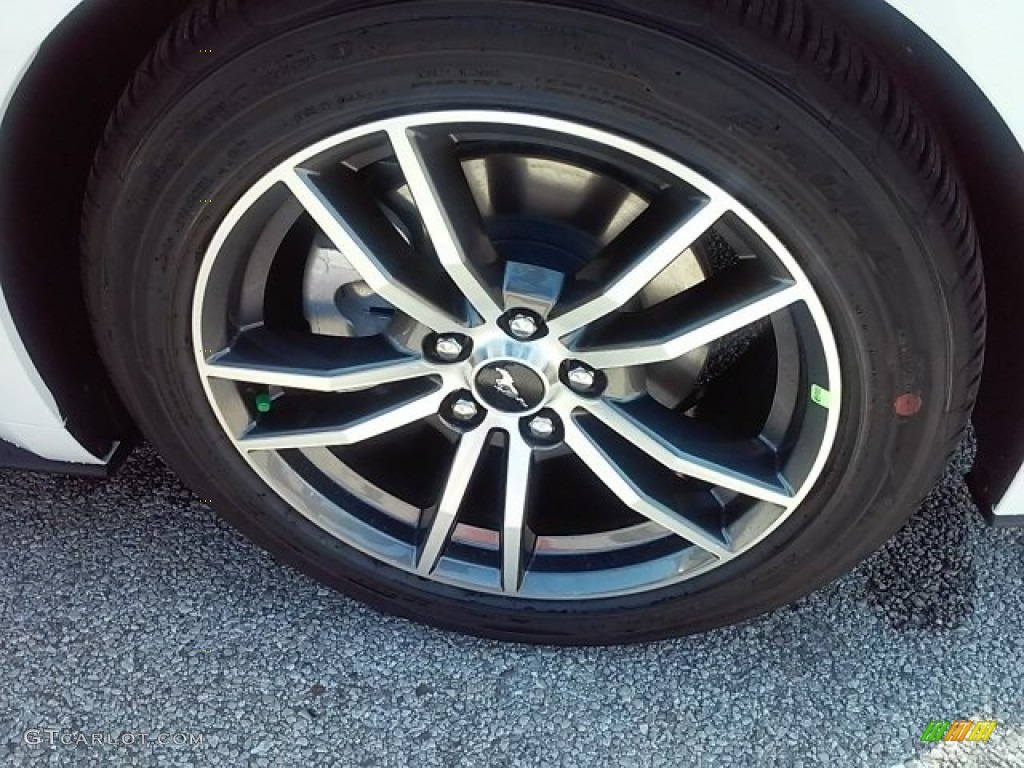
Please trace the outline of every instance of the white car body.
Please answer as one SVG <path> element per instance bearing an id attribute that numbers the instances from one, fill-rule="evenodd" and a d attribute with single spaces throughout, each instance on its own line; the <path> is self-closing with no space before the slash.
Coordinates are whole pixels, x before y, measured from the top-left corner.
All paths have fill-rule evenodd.
<path id="1" fill-rule="evenodd" d="M 1024 4 L 1016 0 L 886 0 L 941 47 L 966 72 L 999 113 L 1016 138 L 1020 149 L 1024 144 L 1024 89 L 1020 88 L 1019 73 L 1024 70 L 1024 53 L 1019 44 L 1020 31 L 1024 31 Z M 37 369 L 15 325 L 2 284 L 0 289 L 0 439 L 49 461 L 102 466 L 110 457 L 94 455 L 84 448 L 66 428 L 66 422 L 48 384 Z M 0 36 L 0 119 L 6 115 L 10 102 L 43 42 L 83 0 L 37 0 L 4 13 Z M 1022 467 L 994 510 L 994 515 L 1019 515 L 1024 506 L 1024 471 Z"/>

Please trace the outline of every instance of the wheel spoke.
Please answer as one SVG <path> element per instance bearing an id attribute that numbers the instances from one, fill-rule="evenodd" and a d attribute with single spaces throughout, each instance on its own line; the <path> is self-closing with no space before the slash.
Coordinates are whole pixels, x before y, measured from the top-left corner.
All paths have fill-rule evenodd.
<path id="1" fill-rule="evenodd" d="M 558 300 L 564 284 L 564 274 L 555 270 L 519 262 L 509 261 L 505 266 L 503 286 L 502 290 L 505 307 L 526 307 L 545 319 Z"/>
<path id="2" fill-rule="evenodd" d="M 605 401 L 586 401 L 582 406 L 610 429 L 671 471 L 741 494 L 789 508 L 793 500 L 791 490 L 778 473 L 775 452 L 762 442 L 754 439 L 740 440 L 717 434 L 709 425 L 693 423 L 668 410 L 649 397 L 623 405 L 614 405 Z"/>
<path id="3" fill-rule="evenodd" d="M 472 195 L 450 137 L 437 133 L 428 135 L 414 129 L 389 129 L 389 138 L 438 259 L 451 278 L 485 322 L 493 322 L 502 312 L 498 299 L 489 287 L 489 280 L 480 274 L 481 269 L 497 263 L 497 254 L 484 229 L 479 209 Z"/>
<path id="4" fill-rule="evenodd" d="M 727 270 L 649 309 L 608 318 L 603 328 L 596 327 L 583 333 L 575 344 L 579 358 L 595 368 L 610 368 L 645 365 L 674 360 L 770 316 L 807 298 L 805 288 L 788 280 L 767 276 L 756 265 L 750 264 Z"/>
<path id="5" fill-rule="evenodd" d="M 508 439 L 504 493 L 504 504 L 501 537 L 501 575 L 502 589 L 506 592 L 518 592 L 522 582 L 524 567 L 532 537 L 526 527 L 529 482 L 532 462 L 532 450 L 518 433 L 510 433 Z"/>
<path id="6" fill-rule="evenodd" d="M 425 386 L 416 381 L 399 383 L 413 386 L 388 385 L 399 390 L 393 394 L 383 394 L 374 389 L 338 396 L 343 399 L 330 411 L 321 415 L 310 425 L 310 407 L 300 399 L 294 408 L 289 408 L 287 395 L 279 408 L 275 405 L 273 411 L 250 427 L 237 441 L 242 450 L 279 450 L 340 445 L 350 445 L 382 435 L 436 414 L 445 396 L 444 389 L 431 385 Z"/>
<path id="7" fill-rule="evenodd" d="M 429 273 L 397 231 L 369 199 L 368 193 L 358 188 L 351 176 L 328 180 L 319 174 L 300 168 L 284 175 L 284 181 L 306 211 L 336 248 L 340 251 L 375 293 L 401 311 L 435 331 L 442 332 L 466 323 L 465 308 L 456 288 L 444 276 Z"/>
<path id="8" fill-rule="evenodd" d="M 490 431 L 481 427 L 462 436 L 457 447 L 440 500 L 432 514 L 426 537 L 419 549 L 417 555 L 416 570 L 420 575 L 427 576 L 433 571 L 453 531 L 470 482 L 490 436 Z"/>
<path id="9" fill-rule="evenodd" d="M 585 326 L 624 306 L 661 272 L 705 234 L 727 212 L 727 207 L 721 200 L 684 198 L 673 192 L 667 192 L 658 197 L 625 231 L 609 244 L 596 261 L 603 273 L 600 292 L 568 307 L 549 321 L 549 329 L 555 336 L 564 336 Z"/>
<path id="10" fill-rule="evenodd" d="M 599 443 L 576 424 L 571 421 L 565 425 L 567 444 L 607 487 L 616 496 L 631 509 L 704 550 L 720 558 L 729 558 L 732 553 L 720 530 L 714 530 L 689 519 L 649 493 L 647 489 L 641 487 Z"/>
<path id="11" fill-rule="evenodd" d="M 351 392 L 387 383 L 437 374 L 437 369 L 421 357 L 402 353 L 381 337 L 343 338 L 305 334 L 289 334 L 259 328 L 241 333 L 228 349 L 211 356 L 203 365 L 203 371 L 207 376 L 235 381 L 319 392 Z"/>

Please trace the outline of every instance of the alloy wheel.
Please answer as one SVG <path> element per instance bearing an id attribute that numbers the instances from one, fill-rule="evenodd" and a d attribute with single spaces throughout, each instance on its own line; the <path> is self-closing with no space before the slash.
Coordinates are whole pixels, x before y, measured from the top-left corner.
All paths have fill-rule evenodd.
<path id="1" fill-rule="evenodd" d="M 662 153 L 599 128 L 531 114 L 483 111 L 410 114 L 365 125 L 325 139 L 280 163 L 245 192 L 220 226 L 205 255 L 192 304 L 196 365 L 211 406 L 232 445 L 270 487 L 304 516 L 353 547 L 395 567 L 474 591 L 553 600 L 603 597 L 655 589 L 705 573 L 753 549 L 794 512 L 813 487 L 829 456 L 840 413 L 840 360 L 824 309 L 794 256 L 760 219 L 717 183 Z"/>

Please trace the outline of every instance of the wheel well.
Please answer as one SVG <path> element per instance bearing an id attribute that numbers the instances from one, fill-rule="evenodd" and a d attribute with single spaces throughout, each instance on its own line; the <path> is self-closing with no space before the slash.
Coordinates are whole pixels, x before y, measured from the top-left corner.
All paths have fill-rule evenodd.
<path id="1" fill-rule="evenodd" d="M 111 112 L 137 66 L 189 0 L 84 0 L 46 39 L 12 98 L 0 129 L 0 278 L 15 324 L 34 362 L 54 396 L 70 432 L 94 455 L 107 455 L 115 441 L 131 440 L 135 430 L 100 362 L 86 314 L 80 272 L 79 228 L 83 198 L 93 156 Z"/>
<path id="2" fill-rule="evenodd" d="M 104 454 L 114 440 L 127 438 L 134 429 L 100 363 L 86 315 L 79 272 L 79 219 L 89 168 L 110 113 L 139 63 L 190 0 L 84 0 L 46 40 L 12 100 L 0 136 L 0 277 L 17 326 L 36 365 L 53 392 L 71 432 L 89 449 Z M 1014 353 L 1017 329 L 1024 328 L 1024 309 L 1015 294 L 1024 294 L 1024 239 L 1024 153 L 1005 123 L 970 78 L 926 35 L 881 0 L 824 0 L 835 15 L 872 46 L 930 115 L 946 139 L 947 149 L 963 176 L 979 230 L 983 253 L 989 318 L 987 359 L 974 421 L 979 443 L 973 484 L 982 501 L 1001 497 L 1024 457 L 1024 400 L 1016 395 L 1024 389 L 1024 365 Z"/>

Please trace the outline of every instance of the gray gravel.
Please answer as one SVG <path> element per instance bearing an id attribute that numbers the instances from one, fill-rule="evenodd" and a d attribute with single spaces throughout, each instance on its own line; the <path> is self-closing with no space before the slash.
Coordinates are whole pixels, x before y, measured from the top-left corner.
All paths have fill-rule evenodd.
<path id="1" fill-rule="evenodd" d="M 150 450 L 139 450 L 112 483 L 0 472 L 0 639 L 0 765 L 418 766 L 808 766 L 1024 766 L 1024 532 L 985 528 L 960 481 L 971 455 L 965 444 L 944 481 L 910 524 L 892 543 L 851 575 L 793 606 L 737 627 L 671 642 L 631 648 L 562 650 L 513 646 L 455 636 L 375 614 L 280 565 L 240 537 L 176 479 Z M 25 730 L 47 728 L 115 740 L 125 734 L 202 733 L 202 746 L 121 745 L 74 745 L 24 744 Z M 918 739 L 930 719 L 995 718 L 1000 724 L 986 744 L 923 745 Z"/>

